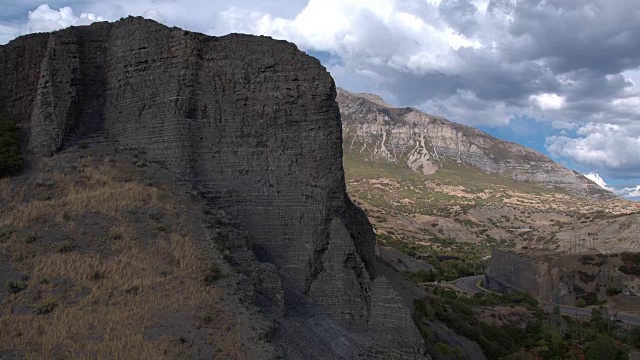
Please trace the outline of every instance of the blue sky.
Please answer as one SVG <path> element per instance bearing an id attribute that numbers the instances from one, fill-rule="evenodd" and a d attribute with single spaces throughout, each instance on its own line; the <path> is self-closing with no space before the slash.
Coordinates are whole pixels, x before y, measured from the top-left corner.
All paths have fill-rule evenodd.
<path id="1" fill-rule="evenodd" d="M 169 25 L 214 35 L 238 32 L 266 35 L 291 41 L 320 59 L 341 86 L 351 91 L 377 93 L 394 105 L 413 107 L 479 128 L 497 137 L 531 147 L 580 172 L 600 174 L 613 190 L 624 196 L 640 196 L 640 45 L 640 2 L 633 0 L 275 0 L 268 1 L 248 0 L 240 2 L 193 0 L 72 0 L 64 1 L 4 0 L 0 17 L 0 45 L 24 33 L 47 31 L 104 20 L 115 20 L 128 15 L 144 16 Z"/>

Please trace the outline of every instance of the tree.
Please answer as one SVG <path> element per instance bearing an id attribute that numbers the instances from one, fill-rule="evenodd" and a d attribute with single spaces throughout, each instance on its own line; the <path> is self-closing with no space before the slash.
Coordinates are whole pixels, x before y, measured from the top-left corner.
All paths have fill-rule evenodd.
<path id="1" fill-rule="evenodd" d="M 20 143 L 18 131 L 15 121 L 14 121 L 5 115 L 0 117 L 0 177 L 12 175 L 18 172 L 23 167 L 23 159 L 20 152 Z"/>
<path id="2" fill-rule="evenodd" d="M 634 347 L 636 348 L 640 348 L 640 326 L 635 326 L 630 330 L 629 335 L 629 344 Z"/>
<path id="3" fill-rule="evenodd" d="M 585 356 L 585 360 L 619 360 L 628 359 L 629 354 L 629 350 L 626 346 L 618 344 L 614 339 L 607 335 L 603 334 L 598 334 L 594 340 L 586 344 L 584 348 Z"/>

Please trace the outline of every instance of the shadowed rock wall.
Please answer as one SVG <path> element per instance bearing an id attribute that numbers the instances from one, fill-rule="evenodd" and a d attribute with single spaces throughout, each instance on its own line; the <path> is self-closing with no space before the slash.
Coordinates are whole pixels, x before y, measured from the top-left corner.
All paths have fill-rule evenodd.
<path id="1" fill-rule="evenodd" d="M 573 289 L 573 274 L 567 274 L 544 260 L 536 259 L 532 256 L 510 250 L 493 249 L 485 277 L 485 287 L 501 292 L 520 291 L 528 293 L 544 301 L 554 303 L 573 305 L 576 299 Z"/>
<path id="2" fill-rule="evenodd" d="M 389 329 L 395 329 L 396 341 L 388 346 L 419 353 L 421 339 L 411 320 L 411 313 L 385 278 L 375 279 L 374 231 L 361 209 L 352 204 L 346 195 L 341 156 L 341 123 L 334 82 L 319 61 L 298 50 L 293 44 L 268 38 L 235 34 L 216 38 L 168 27 L 140 18 L 128 18 L 112 24 L 102 23 L 20 38 L 0 48 L 0 111 L 10 112 L 29 133 L 29 150 L 36 156 L 49 156 L 87 136 L 101 136 L 123 149 L 137 151 L 148 160 L 162 164 L 182 180 L 196 186 L 214 207 L 221 209 L 242 223 L 251 235 L 254 250 L 259 260 L 274 264 L 278 269 L 289 304 L 301 297 L 322 306 L 331 316 L 365 328 L 372 326 L 389 338 Z"/>

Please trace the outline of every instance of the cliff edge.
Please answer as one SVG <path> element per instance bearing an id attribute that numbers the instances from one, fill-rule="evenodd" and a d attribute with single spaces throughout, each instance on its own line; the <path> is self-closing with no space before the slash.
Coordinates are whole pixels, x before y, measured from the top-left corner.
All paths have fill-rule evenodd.
<path id="1" fill-rule="evenodd" d="M 342 159 L 342 132 L 334 82 L 319 61 L 298 50 L 294 44 L 269 38 L 235 34 L 222 37 L 211 37 L 165 26 L 142 18 L 129 18 L 113 23 L 101 23 L 54 32 L 21 37 L 0 48 L 0 112 L 14 116 L 26 137 L 31 159 L 53 155 L 84 142 L 97 141 L 112 144 L 115 150 L 139 154 L 146 161 L 161 165 L 175 175 L 179 181 L 193 186 L 212 208 L 222 210 L 247 230 L 253 257 L 229 255 L 238 268 L 252 278 L 270 269 L 259 264 L 274 264 L 282 288 L 266 291 L 261 281 L 253 282 L 268 295 L 269 311 L 286 314 L 278 320 L 282 337 L 293 330 L 319 337 L 317 348 L 327 347 L 325 356 L 353 357 L 368 356 L 408 358 L 422 356 L 422 340 L 413 323 L 408 305 L 384 276 L 376 276 L 373 230 L 363 211 L 352 203 L 346 194 Z M 307 351 L 301 346 L 289 352 L 291 357 L 316 356 L 312 344 Z"/>

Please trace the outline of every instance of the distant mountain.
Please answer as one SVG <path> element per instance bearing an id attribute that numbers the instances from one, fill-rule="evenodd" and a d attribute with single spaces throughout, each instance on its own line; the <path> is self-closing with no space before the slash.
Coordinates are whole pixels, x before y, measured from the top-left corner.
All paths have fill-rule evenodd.
<path id="1" fill-rule="evenodd" d="M 337 99 L 341 112 L 343 132 L 343 160 L 348 192 L 354 201 L 364 208 L 376 230 L 379 243 L 397 248 L 410 254 L 427 254 L 433 266 L 442 258 L 459 257 L 475 261 L 480 265 L 493 247 L 538 248 L 563 252 L 599 251 L 603 253 L 640 250 L 640 241 L 635 234 L 640 230 L 640 203 L 624 200 L 581 174 L 563 167 L 540 153 L 522 146 L 497 139 L 479 130 L 410 108 L 393 108 L 377 95 L 352 93 L 339 88 Z"/>
<path id="2" fill-rule="evenodd" d="M 355 94 L 339 88 L 337 100 L 340 107 L 343 125 L 344 153 L 359 153 L 359 156 L 370 161 L 385 161 L 404 165 L 416 172 L 431 176 L 444 168 L 455 168 L 459 171 L 465 171 L 472 168 L 486 174 L 506 176 L 520 183 L 531 183 L 542 188 L 561 191 L 574 195 L 598 199 L 610 199 L 616 197 L 613 193 L 601 187 L 578 172 L 565 168 L 538 152 L 517 144 L 497 139 L 479 130 L 449 121 L 442 117 L 430 115 L 413 108 L 394 108 L 379 97 L 371 94 Z"/>

